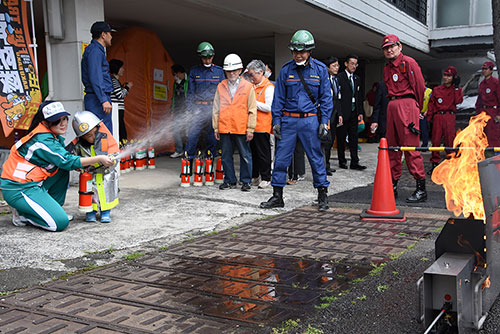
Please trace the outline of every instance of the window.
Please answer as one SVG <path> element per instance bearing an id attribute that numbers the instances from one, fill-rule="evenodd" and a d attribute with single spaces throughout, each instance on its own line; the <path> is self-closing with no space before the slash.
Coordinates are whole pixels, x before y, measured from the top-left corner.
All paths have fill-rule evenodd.
<path id="1" fill-rule="evenodd" d="M 438 28 L 456 26 L 468 26 L 482 24 L 492 24 L 492 15 L 491 0 L 437 0 L 436 13 L 436 27 Z"/>
<path id="2" fill-rule="evenodd" d="M 425 24 L 426 24 L 427 20 L 427 0 L 386 0 L 398 8 L 412 17 Z"/>

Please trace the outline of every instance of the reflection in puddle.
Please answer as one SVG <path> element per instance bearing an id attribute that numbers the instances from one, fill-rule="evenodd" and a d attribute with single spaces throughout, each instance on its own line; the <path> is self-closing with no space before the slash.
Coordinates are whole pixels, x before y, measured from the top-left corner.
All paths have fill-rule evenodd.
<path id="1" fill-rule="evenodd" d="M 202 298 L 191 300 L 189 304 L 197 304 L 204 314 L 208 315 L 261 324 L 266 324 L 309 311 L 314 305 L 319 303 L 319 298 L 324 296 L 331 295 L 333 291 L 346 289 L 353 279 L 366 276 L 370 268 L 357 265 L 352 265 L 286 258 L 259 258 L 238 257 L 217 261 L 217 265 L 212 266 L 213 270 L 210 274 L 215 275 L 215 280 L 206 281 L 202 289 L 206 292 L 224 296 L 210 302 Z"/>

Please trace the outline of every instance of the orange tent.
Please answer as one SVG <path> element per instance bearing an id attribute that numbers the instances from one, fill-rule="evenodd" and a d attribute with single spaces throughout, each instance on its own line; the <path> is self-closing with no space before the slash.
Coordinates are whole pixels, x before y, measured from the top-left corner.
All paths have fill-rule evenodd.
<path id="1" fill-rule="evenodd" d="M 125 99 L 125 121 L 128 139 L 145 139 L 154 136 L 155 151 L 160 152 L 174 152 L 173 136 L 167 131 L 161 131 L 169 128 L 168 123 L 172 118 L 169 112 L 172 99 L 174 78 L 171 72 L 171 66 L 175 63 L 164 48 L 160 39 L 154 32 L 138 27 L 132 27 L 113 34 L 112 46 L 107 51 L 107 60 L 118 59 L 124 62 L 125 72 L 124 76 L 119 79 L 123 82 L 132 82 L 133 86 Z"/>

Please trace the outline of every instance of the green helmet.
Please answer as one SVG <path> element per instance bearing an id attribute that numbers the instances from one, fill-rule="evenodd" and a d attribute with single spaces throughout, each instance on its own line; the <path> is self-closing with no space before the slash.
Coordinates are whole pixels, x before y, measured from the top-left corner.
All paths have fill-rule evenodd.
<path id="1" fill-rule="evenodd" d="M 215 55 L 215 51 L 212 45 L 208 42 L 203 42 L 199 44 L 197 48 L 197 54 L 201 57 L 210 57 Z"/>
<path id="2" fill-rule="evenodd" d="M 290 43 L 289 42 L 288 48 L 293 51 L 307 51 L 311 50 L 315 48 L 315 44 L 313 35 L 308 31 L 306 30 L 298 30 L 292 37 Z"/>

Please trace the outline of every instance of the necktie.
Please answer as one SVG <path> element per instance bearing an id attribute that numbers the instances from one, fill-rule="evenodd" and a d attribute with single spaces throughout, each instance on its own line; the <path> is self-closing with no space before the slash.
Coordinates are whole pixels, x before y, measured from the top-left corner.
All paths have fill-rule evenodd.
<path id="1" fill-rule="evenodd" d="M 353 76 L 351 73 L 350 77 L 350 81 L 353 94 L 352 95 L 352 106 L 351 110 L 354 111 L 355 109 L 355 92 L 354 85 Z"/>

